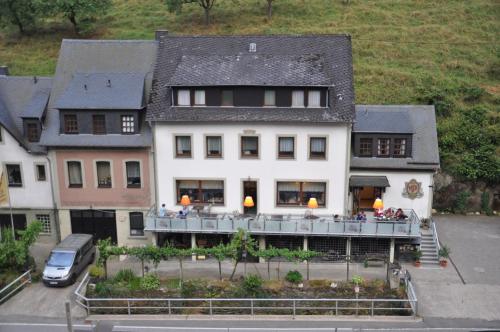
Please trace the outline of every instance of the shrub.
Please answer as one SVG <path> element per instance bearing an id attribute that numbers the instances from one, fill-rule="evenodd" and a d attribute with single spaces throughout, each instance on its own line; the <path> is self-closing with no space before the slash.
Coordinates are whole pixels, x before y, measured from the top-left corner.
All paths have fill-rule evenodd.
<path id="1" fill-rule="evenodd" d="M 111 295 L 112 291 L 112 287 L 106 282 L 100 282 L 96 284 L 95 288 L 95 292 L 97 296 L 102 297 L 107 297 Z"/>
<path id="2" fill-rule="evenodd" d="M 363 279 L 362 277 L 358 275 L 354 275 L 352 278 L 352 282 L 356 285 L 358 285 L 362 284 L 364 280 Z"/>
<path id="3" fill-rule="evenodd" d="M 184 298 L 188 298 L 193 297 L 197 290 L 197 288 L 196 284 L 192 281 L 189 280 L 182 283 L 181 290 L 181 296 Z"/>
<path id="4" fill-rule="evenodd" d="M 489 193 L 485 191 L 481 195 L 481 211 L 487 215 L 490 216 L 494 213 L 493 212 L 491 208 L 489 203 L 490 201 L 490 197 Z"/>
<path id="5" fill-rule="evenodd" d="M 123 269 L 118 272 L 114 278 L 114 281 L 117 282 L 121 282 L 123 281 L 128 283 L 136 278 L 135 273 L 130 269 Z"/>
<path id="6" fill-rule="evenodd" d="M 440 248 L 440 249 L 438 253 L 439 257 L 446 259 L 449 258 L 450 252 L 451 252 L 448 246 L 444 245 Z"/>
<path id="7" fill-rule="evenodd" d="M 486 91 L 483 88 L 475 86 L 470 86 L 472 87 L 464 87 L 460 90 L 464 95 L 464 100 L 468 102 L 472 102 L 477 101 L 484 95 Z"/>
<path id="8" fill-rule="evenodd" d="M 245 277 L 243 281 L 243 288 L 247 294 L 254 296 L 261 292 L 262 288 L 263 282 L 262 278 L 257 275 L 249 274 L 251 275 L 245 276 Z"/>
<path id="9" fill-rule="evenodd" d="M 160 285 L 160 281 L 157 275 L 153 274 L 148 274 L 141 278 L 140 285 L 140 289 L 148 291 L 155 290 L 159 289 Z"/>
<path id="10" fill-rule="evenodd" d="M 103 279 L 105 276 L 105 272 L 104 268 L 99 266 L 93 265 L 92 264 L 89 268 L 89 273 L 90 277 L 96 278 L 99 279 Z"/>
<path id="11" fill-rule="evenodd" d="M 308 283 L 308 285 L 312 288 L 325 289 L 329 289 L 332 283 L 332 281 L 331 280 L 323 279 L 316 279 L 314 280 L 310 280 Z"/>
<path id="12" fill-rule="evenodd" d="M 453 212 L 456 213 L 465 214 L 467 207 L 468 200 L 471 194 L 467 191 L 462 191 L 457 194 L 454 202 L 453 203 Z"/>
<path id="13" fill-rule="evenodd" d="M 301 273 L 299 271 L 293 270 L 291 271 L 289 271 L 285 277 L 285 281 L 286 280 L 289 282 L 297 284 L 303 281 L 303 277 Z"/>

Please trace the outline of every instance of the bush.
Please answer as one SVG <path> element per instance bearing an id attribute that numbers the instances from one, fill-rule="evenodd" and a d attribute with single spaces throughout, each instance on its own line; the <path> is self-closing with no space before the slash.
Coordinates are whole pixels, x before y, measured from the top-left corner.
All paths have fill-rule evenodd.
<path id="1" fill-rule="evenodd" d="M 363 283 L 364 279 L 360 276 L 358 275 L 354 275 L 352 278 L 352 283 L 356 284 L 354 285 L 359 285 Z"/>
<path id="2" fill-rule="evenodd" d="M 486 214 L 486 215 L 491 216 L 493 213 L 492 209 L 491 209 L 489 201 L 490 201 L 490 197 L 489 193 L 485 191 L 481 195 L 481 211 Z"/>
<path id="3" fill-rule="evenodd" d="M 286 274 L 285 279 L 286 280 L 289 282 L 297 284 L 303 281 L 303 277 L 301 273 L 299 271 L 293 270 L 291 271 L 290 271 Z"/>
<path id="4" fill-rule="evenodd" d="M 100 282 L 96 284 L 95 288 L 95 292 L 98 297 L 109 297 L 112 293 L 112 287 L 106 282 Z"/>
<path id="5" fill-rule="evenodd" d="M 262 278 L 257 275 L 249 274 L 251 275 L 245 276 L 245 277 L 243 281 L 243 288 L 248 295 L 250 295 L 254 296 L 260 293 L 262 290 L 263 281 Z"/>
<path id="6" fill-rule="evenodd" d="M 105 277 L 105 272 L 104 268 L 99 266 L 93 265 L 92 264 L 89 268 L 89 276 L 93 278 L 102 279 Z"/>
<path id="7" fill-rule="evenodd" d="M 197 290 L 197 288 L 196 284 L 192 281 L 186 281 L 182 283 L 181 290 L 181 296 L 184 298 L 188 298 L 193 297 Z"/>
<path id="8" fill-rule="evenodd" d="M 454 202 L 453 203 L 453 212 L 456 213 L 465 214 L 467 207 L 468 200 L 471 194 L 467 191 L 462 191 L 457 194 Z"/>
<path id="9" fill-rule="evenodd" d="M 123 281 L 128 283 L 136 278 L 137 278 L 134 272 L 130 269 L 122 269 L 124 270 L 120 270 L 114 278 L 114 281 L 117 282 L 121 282 Z"/>
<path id="10" fill-rule="evenodd" d="M 148 291 L 155 290 L 159 289 L 160 285 L 160 281 L 158 277 L 154 274 L 148 274 L 141 278 L 140 285 L 140 289 Z"/>

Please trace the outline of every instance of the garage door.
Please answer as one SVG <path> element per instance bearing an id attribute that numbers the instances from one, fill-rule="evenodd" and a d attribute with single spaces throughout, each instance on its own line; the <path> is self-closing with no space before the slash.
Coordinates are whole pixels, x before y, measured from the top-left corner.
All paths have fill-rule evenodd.
<path id="1" fill-rule="evenodd" d="M 114 210 L 70 210 L 71 219 L 72 233 L 79 233 L 90 234 L 94 236 L 94 241 L 101 239 L 111 238 L 113 243 L 117 243 L 117 236 L 115 212 Z"/>
<path id="2" fill-rule="evenodd" d="M 25 230 L 27 225 L 27 221 L 26 216 L 25 214 L 13 214 L 14 226 L 15 231 L 21 230 Z M 9 214 L 0 214 L 0 228 L 7 228 L 5 227 L 11 228 L 11 215 Z M 16 238 L 19 238 L 19 236 L 16 231 Z"/>

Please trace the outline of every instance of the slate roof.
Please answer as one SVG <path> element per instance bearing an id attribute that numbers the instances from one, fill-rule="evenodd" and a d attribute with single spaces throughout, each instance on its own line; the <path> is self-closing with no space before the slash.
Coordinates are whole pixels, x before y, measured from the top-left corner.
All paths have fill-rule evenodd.
<path id="1" fill-rule="evenodd" d="M 319 123 L 344 122 L 351 123 L 354 118 L 354 95 L 351 38 L 346 35 L 321 35 L 299 36 L 288 35 L 260 36 L 178 36 L 167 35 L 160 37 L 157 61 L 155 69 L 153 90 L 146 118 L 152 121 L 182 122 L 186 121 L 209 122 L 238 122 L 242 121 L 271 122 L 312 122 Z M 231 108 L 218 109 L 202 107 L 185 107 L 179 108 L 172 105 L 172 86 L 190 86 L 208 85 L 226 85 L 309 86 L 328 86 L 330 107 L 312 110 L 307 108 L 270 109 L 266 108 Z M 256 43 L 256 52 L 249 52 L 250 43 Z"/>
<path id="2" fill-rule="evenodd" d="M 24 138 L 23 117 L 36 118 L 40 119 L 43 115 L 47 105 L 48 98 L 52 84 L 52 78 L 46 77 L 30 77 L 8 76 L 0 75 L 0 123 L 28 152 L 35 153 L 45 153 L 47 150 L 38 143 L 29 142 Z"/>
<path id="3" fill-rule="evenodd" d="M 364 176 L 352 175 L 349 179 L 349 187 L 363 187 L 367 186 L 380 187 L 390 187 L 389 181 L 388 180 L 386 176 Z"/>
<path id="4" fill-rule="evenodd" d="M 144 123 L 140 125 L 141 133 L 134 135 L 66 135 L 59 133 L 60 126 L 58 102 L 71 85 L 74 78 L 81 74 L 87 74 L 97 81 L 104 76 L 118 78 L 129 77 L 134 79 L 142 76 L 144 84 L 144 100 L 148 100 L 152 79 L 158 43 L 152 40 L 72 40 L 64 39 L 61 45 L 56 71 L 45 124 L 46 128 L 42 133 L 41 144 L 54 147 L 110 147 L 139 148 L 150 147 L 152 143 L 152 134 L 149 126 Z M 129 92 L 131 83 L 127 82 L 115 83 L 120 90 Z M 120 97 L 124 99 L 130 98 L 124 93 Z M 110 100 L 117 101 L 116 94 Z M 134 96 L 134 102 L 137 107 L 137 98 Z"/>
<path id="5" fill-rule="evenodd" d="M 353 131 L 362 133 L 391 133 L 410 134 L 414 133 L 414 129 L 410 117 L 408 109 L 396 109 L 389 112 L 385 108 L 380 109 L 370 108 L 369 112 L 367 107 L 363 108 L 359 105 L 356 108 L 356 120 L 353 127 Z"/>
<path id="6" fill-rule="evenodd" d="M 54 107 L 60 109 L 131 109 L 136 110 L 144 107 L 144 73 L 75 73 L 72 79 L 65 90 L 55 104 Z"/>
<path id="7" fill-rule="evenodd" d="M 351 156 L 351 169 L 403 169 L 426 170 L 433 171 L 439 169 L 439 155 L 435 111 L 434 106 L 422 105 L 356 105 L 356 122 L 353 127 L 353 135 L 356 134 L 358 128 L 364 128 L 371 127 L 377 130 L 387 130 L 385 132 L 402 133 L 400 128 L 409 128 L 405 130 L 413 132 L 412 141 L 412 158 L 371 158 Z M 380 124 L 378 119 L 387 119 L 392 124 Z M 406 114 L 408 118 L 406 125 L 400 122 L 403 118 L 402 114 Z"/>

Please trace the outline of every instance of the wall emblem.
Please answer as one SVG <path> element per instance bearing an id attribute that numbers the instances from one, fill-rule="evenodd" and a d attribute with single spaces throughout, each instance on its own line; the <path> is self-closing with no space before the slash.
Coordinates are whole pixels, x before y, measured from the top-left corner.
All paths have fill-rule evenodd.
<path id="1" fill-rule="evenodd" d="M 409 182 L 405 182 L 405 187 L 402 194 L 404 198 L 405 197 L 412 199 L 419 198 L 423 196 L 422 184 L 421 182 L 417 182 L 415 179 L 411 179 Z"/>

